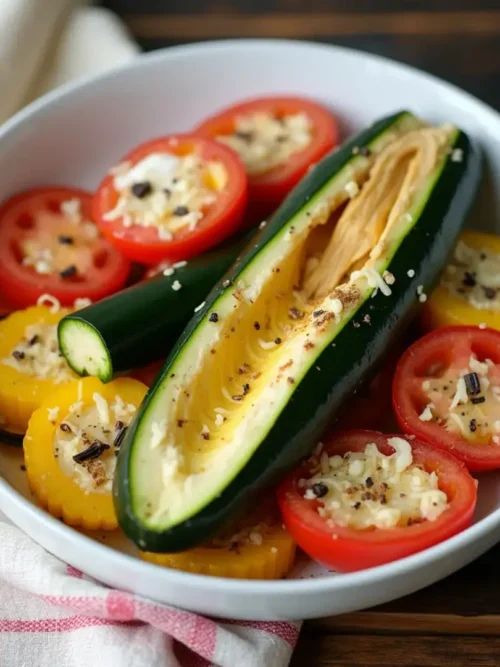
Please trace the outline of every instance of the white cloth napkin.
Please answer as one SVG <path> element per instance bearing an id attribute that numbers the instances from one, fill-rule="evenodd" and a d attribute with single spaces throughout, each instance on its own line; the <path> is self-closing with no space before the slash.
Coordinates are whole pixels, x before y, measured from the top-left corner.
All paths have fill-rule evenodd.
<path id="1" fill-rule="evenodd" d="M 6 519 L 0 508 L 0 667 L 199 667 L 211 666 L 232 667 L 286 667 L 298 636 L 299 624 L 216 621 L 103 586 L 50 555 Z M 139 52 L 116 16 L 104 9 L 80 6 L 77 0 L 0 0 L 0 124 L 24 105 L 46 91 L 67 81 L 99 72 L 126 62 Z"/>

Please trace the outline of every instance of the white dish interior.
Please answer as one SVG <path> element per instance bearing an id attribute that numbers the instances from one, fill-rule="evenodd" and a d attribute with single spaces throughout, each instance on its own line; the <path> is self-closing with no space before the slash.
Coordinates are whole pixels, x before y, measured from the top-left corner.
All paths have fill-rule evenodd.
<path id="1" fill-rule="evenodd" d="M 491 230 L 500 227 L 500 188 L 492 186 L 500 181 L 500 115 L 459 89 L 405 66 L 376 57 L 344 49 L 313 44 L 270 40 L 242 40 L 178 47 L 141 57 L 132 65 L 81 85 L 65 87 L 28 107 L 0 129 L 0 201 L 19 190 L 43 184 L 59 184 L 94 189 L 105 171 L 135 144 L 158 135 L 189 130 L 206 115 L 227 104 L 255 95 L 285 93 L 309 96 L 332 108 L 339 118 L 343 136 L 366 125 L 380 116 L 405 107 L 433 122 L 454 122 L 482 144 L 488 163 L 483 185 L 471 222 L 474 227 Z M 162 568 L 131 557 L 136 549 L 119 535 L 84 536 L 36 508 L 21 471 L 22 453 L 5 446 L 0 451 L 0 508 L 19 526 L 52 553 L 103 582 L 166 603 L 213 615 L 256 620 L 309 618 L 359 609 L 404 595 L 444 577 L 486 551 L 500 537 L 500 471 L 480 478 L 479 499 L 474 525 L 465 532 L 429 550 L 393 564 L 358 573 L 339 576 L 305 560 L 298 562 L 289 580 L 274 582 L 236 581 L 193 575 Z"/>

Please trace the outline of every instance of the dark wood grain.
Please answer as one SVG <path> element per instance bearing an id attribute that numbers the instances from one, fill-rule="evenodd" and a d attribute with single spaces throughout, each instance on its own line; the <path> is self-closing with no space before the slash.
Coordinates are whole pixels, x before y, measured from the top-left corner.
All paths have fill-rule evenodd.
<path id="1" fill-rule="evenodd" d="M 147 50 L 193 41 L 235 37 L 281 37 L 307 39 L 359 49 L 399 60 L 428 71 L 455 83 L 500 110 L 500 0 L 184 0 L 180 3 L 157 0 L 107 0 L 104 4 L 121 15 L 143 48 Z M 475 562 L 444 580 L 412 595 L 370 610 L 305 623 L 291 667 L 463 667 L 500 666 L 500 545 Z"/>

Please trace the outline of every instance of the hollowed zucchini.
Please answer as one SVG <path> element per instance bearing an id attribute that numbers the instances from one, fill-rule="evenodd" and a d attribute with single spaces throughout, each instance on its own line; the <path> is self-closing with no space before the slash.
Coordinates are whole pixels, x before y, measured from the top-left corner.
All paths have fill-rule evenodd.
<path id="1" fill-rule="evenodd" d="M 341 405 L 369 375 L 391 345 L 400 328 L 438 276 L 464 220 L 478 186 L 482 161 L 464 133 L 454 127 L 430 128 L 410 113 L 402 112 L 376 123 L 319 163 L 296 188 L 207 299 L 205 307 L 194 317 L 177 343 L 127 435 L 119 460 L 114 492 L 117 512 L 122 529 L 142 548 L 151 551 L 174 551 L 193 547 L 214 532 L 241 504 L 272 482 L 311 450 Z"/>

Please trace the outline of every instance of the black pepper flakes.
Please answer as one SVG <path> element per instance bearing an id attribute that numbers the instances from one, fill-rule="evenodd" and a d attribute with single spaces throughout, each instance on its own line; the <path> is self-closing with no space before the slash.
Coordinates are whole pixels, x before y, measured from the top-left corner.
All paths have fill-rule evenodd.
<path id="1" fill-rule="evenodd" d="M 471 432 L 475 432 L 477 429 L 477 425 L 476 418 L 475 420 L 474 418 L 470 420 L 469 425 L 469 429 Z"/>
<path id="2" fill-rule="evenodd" d="M 497 291 L 496 289 L 489 287 L 487 287 L 483 286 L 483 289 L 485 297 L 490 300 L 494 299 L 496 295 Z"/>
<path id="3" fill-rule="evenodd" d="M 186 420 L 182 419 L 178 419 L 177 422 L 177 426 L 180 428 L 182 428 L 186 422 Z"/>
<path id="4" fill-rule="evenodd" d="M 274 342 L 277 346 L 278 345 L 282 343 L 282 339 L 280 337 L 276 337 L 274 340 Z"/>
<path id="5" fill-rule="evenodd" d="M 255 321 L 253 325 L 255 330 L 260 330 L 261 326 L 259 322 L 257 321 Z"/>
<path id="6" fill-rule="evenodd" d="M 357 502 L 353 505 L 353 509 L 356 510 L 358 510 L 361 506 L 361 502 L 359 501 Z"/>
<path id="7" fill-rule="evenodd" d="M 70 245 L 74 243 L 74 239 L 72 236 L 66 235 L 59 235 L 58 238 L 58 242 L 63 245 Z"/>
<path id="8" fill-rule="evenodd" d="M 290 319 L 295 320 L 299 320 L 303 318 L 304 316 L 304 312 L 294 307 L 289 309 L 288 314 Z"/>
<path id="9" fill-rule="evenodd" d="M 373 479 L 371 477 L 367 477 L 365 481 L 365 485 L 369 488 L 371 488 L 374 484 Z"/>
<path id="10" fill-rule="evenodd" d="M 361 155 L 365 157 L 369 157 L 371 154 L 371 150 L 366 146 L 362 146 L 359 151 Z"/>
<path id="11" fill-rule="evenodd" d="M 22 351 L 18 350 L 14 350 L 12 353 L 12 356 L 17 360 L 23 360 L 25 357 L 25 353 Z"/>
<path id="12" fill-rule="evenodd" d="M 122 425 L 120 429 L 117 429 L 117 433 L 113 442 L 114 447 L 118 449 L 119 448 L 120 448 L 128 428 L 128 427 L 124 425 L 120 422 Z"/>
<path id="13" fill-rule="evenodd" d="M 317 483 L 312 486 L 312 491 L 317 498 L 320 498 L 325 496 L 328 492 L 328 488 L 325 484 L 320 482 L 321 483 Z"/>
<path id="14" fill-rule="evenodd" d="M 292 385 L 295 383 L 295 379 L 294 378 L 289 376 L 288 378 L 287 376 L 287 382 Z"/>
<path id="15" fill-rule="evenodd" d="M 210 439 L 210 435 L 209 434 L 207 431 L 203 431 L 201 434 L 201 435 L 204 440 L 208 440 Z"/>
<path id="16" fill-rule="evenodd" d="M 59 274 L 61 278 L 66 279 L 70 278 L 76 275 L 77 273 L 77 267 L 74 265 L 70 265 L 61 271 Z"/>
<path id="17" fill-rule="evenodd" d="M 480 404 L 486 401 L 486 398 L 483 396 L 479 396 L 481 397 L 475 397 L 471 399 L 471 402 L 474 404 Z"/>
<path id="18" fill-rule="evenodd" d="M 173 210 L 173 215 L 180 217 L 182 217 L 188 215 L 190 211 L 188 207 L 186 206 L 178 206 Z"/>
<path id="19" fill-rule="evenodd" d="M 324 314 L 326 310 L 320 309 L 317 310 L 313 312 L 313 317 L 318 317 Z"/>
<path id="20" fill-rule="evenodd" d="M 466 387 L 466 393 L 470 396 L 476 395 L 480 393 L 481 389 L 479 377 L 476 372 L 472 372 L 464 375 L 464 379 Z"/>
<path id="21" fill-rule="evenodd" d="M 144 182 L 139 182 L 132 184 L 131 191 L 134 196 L 140 199 L 144 198 L 152 192 L 152 187 L 150 181 L 142 181 Z"/>
<path id="22" fill-rule="evenodd" d="M 381 495 L 380 499 L 380 503 L 383 504 L 387 504 L 387 499 L 385 494 Z"/>
<path id="23" fill-rule="evenodd" d="M 246 395 L 250 390 L 250 385 L 247 383 L 246 382 L 243 386 L 243 394 Z"/>
<path id="24" fill-rule="evenodd" d="M 66 423 L 64 422 L 60 424 L 60 430 L 66 433 L 72 433 L 72 431 L 71 427 Z"/>
<path id="25" fill-rule="evenodd" d="M 234 136 L 235 136 L 249 143 L 253 140 L 254 136 L 254 133 L 250 131 L 246 131 L 238 130 L 234 132 Z"/>
<path id="26" fill-rule="evenodd" d="M 72 457 L 76 463 L 82 463 L 88 460 L 99 458 L 103 452 L 110 448 L 110 446 L 96 439 L 88 448 L 77 454 Z"/>
<path id="27" fill-rule="evenodd" d="M 28 345 L 31 346 L 32 346 L 39 342 L 40 340 L 40 339 L 39 335 L 35 334 L 35 335 L 31 337 L 28 341 Z"/>
<path id="28" fill-rule="evenodd" d="M 219 319 L 219 317 L 217 313 L 216 312 L 212 312 L 209 317 L 209 321 L 215 323 L 217 323 Z"/>
<path id="29" fill-rule="evenodd" d="M 476 278 L 476 274 L 473 272 L 466 271 L 462 280 L 462 284 L 467 287 L 474 287 L 477 283 Z"/>
<path id="30" fill-rule="evenodd" d="M 26 466 L 23 464 L 20 465 L 20 470 L 24 472 L 26 471 Z"/>
<path id="31" fill-rule="evenodd" d="M 231 397 L 233 401 L 240 402 L 243 400 L 243 395 L 241 394 L 236 394 L 238 395 L 234 395 Z"/>

